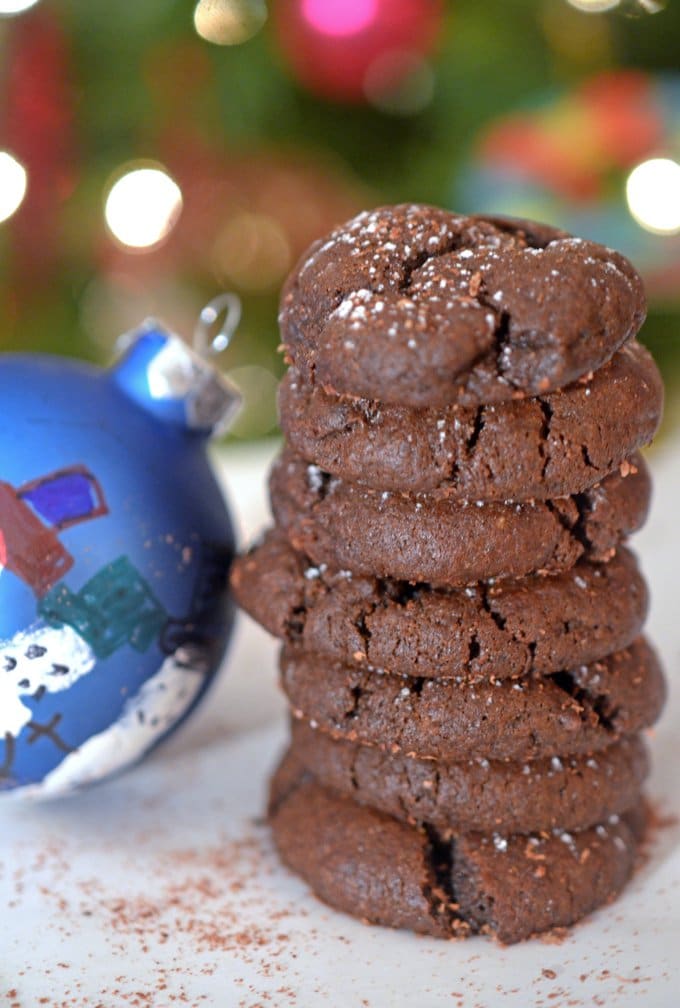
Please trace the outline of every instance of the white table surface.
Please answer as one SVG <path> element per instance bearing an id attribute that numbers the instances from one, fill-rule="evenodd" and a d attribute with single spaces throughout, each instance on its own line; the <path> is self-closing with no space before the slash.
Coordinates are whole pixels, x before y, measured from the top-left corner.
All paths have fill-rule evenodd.
<path id="1" fill-rule="evenodd" d="M 182 1006 L 228 1008 L 402 1008 L 583 1008 L 587 1006 L 669 1008 L 680 1006 L 680 825 L 672 821 L 659 831 L 649 858 L 618 902 L 576 927 L 560 945 L 535 940 L 506 950 L 483 938 L 460 943 L 436 941 L 363 925 L 320 905 L 302 884 L 278 865 L 261 819 L 267 778 L 285 738 L 284 705 L 275 684 L 274 643 L 244 617 L 217 685 L 185 728 L 137 770 L 62 803 L 37 805 L 3 804 L 0 841 L 0 1004 L 20 1008 L 133 1008 Z M 652 455 L 657 490 L 651 523 L 635 541 L 653 590 L 653 606 L 649 629 L 665 660 L 672 686 L 667 712 L 654 737 L 655 768 L 648 792 L 668 820 L 680 812 L 680 692 L 679 688 L 680 439 Z M 244 538 L 252 536 L 267 521 L 263 474 L 275 445 L 243 446 L 223 450 L 218 461 Z"/>

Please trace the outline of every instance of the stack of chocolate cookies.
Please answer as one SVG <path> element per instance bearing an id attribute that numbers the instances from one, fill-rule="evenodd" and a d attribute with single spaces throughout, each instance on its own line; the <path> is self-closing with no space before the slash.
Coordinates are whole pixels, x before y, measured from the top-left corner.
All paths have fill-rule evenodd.
<path id="1" fill-rule="evenodd" d="M 611 250 L 534 223 L 457 215 L 409 204 L 362 214 L 313 246 L 284 289 L 280 322 L 290 369 L 281 387 L 280 410 L 286 445 L 270 476 L 274 529 L 235 565 L 232 581 L 238 601 L 258 622 L 283 640 L 280 675 L 292 712 L 292 743 L 272 783 L 270 815 L 279 854 L 328 904 L 374 922 L 445 937 L 489 932 L 505 943 L 573 922 L 615 896 L 630 875 L 645 821 L 641 790 L 649 765 L 643 733 L 657 718 L 664 702 L 664 679 L 653 651 L 641 634 L 649 599 L 635 559 L 622 543 L 646 519 L 650 479 L 638 449 L 652 439 L 660 419 L 663 386 L 650 355 L 634 338 L 645 316 L 642 283 L 628 261 Z"/>

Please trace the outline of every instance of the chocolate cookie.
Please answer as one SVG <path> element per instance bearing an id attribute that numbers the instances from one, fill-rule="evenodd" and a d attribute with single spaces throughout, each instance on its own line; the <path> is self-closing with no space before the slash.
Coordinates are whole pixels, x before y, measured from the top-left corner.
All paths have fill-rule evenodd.
<path id="1" fill-rule="evenodd" d="M 611 361 L 588 378 L 550 395 L 469 409 L 454 406 L 414 409 L 362 399 L 341 398 L 302 381 L 292 369 L 281 383 L 279 398 L 281 426 L 291 446 L 305 458 L 346 481 L 359 483 L 382 491 L 421 492 L 441 487 L 460 499 L 512 500 L 546 499 L 577 493 L 605 477 L 640 447 L 650 442 L 659 426 L 664 392 L 658 369 L 648 351 L 634 340 L 618 352 Z"/>
<path id="2" fill-rule="evenodd" d="M 578 563 L 571 571 L 548 577 L 531 577 L 518 581 L 460 589 L 436 590 L 403 582 L 354 577 L 346 571 L 334 573 L 317 566 L 293 550 L 281 533 L 274 530 L 253 550 L 238 559 L 232 569 L 231 584 L 239 604 L 271 633 L 305 649 L 348 664 L 352 663 L 416 676 L 457 677 L 469 681 L 482 678 L 518 676 L 530 672 L 543 674 L 594 661 L 629 644 L 639 632 L 647 612 L 647 590 L 632 555 L 622 547 L 608 564 Z"/>
<path id="3" fill-rule="evenodd" d="M 647 515 L 651 492 L 650 474 L 639 457 L 622 471 L 617 470 L 595 487 L 573 497 L 541 502 L 511 503 L 459 502 L 442 490 L 427 494 L 396 494 L 371 490 L 334 478 L 287 450 L 275 462 L 270 477 L 271 508 L 278 526 L 283 529 L 293 547 L 309 556 L 315 563 L 348 570 L 360 576 L 388 577 L 438 586 L 459 586 L 493 578 L 519 578 L 536 572 L 551 574 L 571 568 L 583 555 L 595 561 L 609 560 L 619 542 L 642 525 Z"/>
<path id="4" fill-rule="evenodd" d="M 539 678 L 506 679 L 475 683 L 382 674 L 286 647 L 281 654 L 281 683 L 295 716 L 339 739 L 375 746 L 388 752 L 453 763 L 474 758 L 521 761 L 576 754 L 587 754 L 608 747 L 616 738 L 641 731 L 656 722 L 665 702 L 665 682 L 656 655 L 642 638 L 628 647 L 588 666 L 580 666 Z"/>
<path id="5" fill-rule="evenodd" d="M 282 296 L 280 321 L 283 344 L 290 358 L 305 377 L 331 391 L 414 407 L 487 404 L 557 389 L 601 366 L 639 328 L 646 314 L 642 280 L 624 257 L 604 247 L 531 222 L 489 217 L 465 217 L 424 205 L 400 205 L 363 213 L 314 244 L 288 280 Z"/>
<path id="6" fill-rule="evenodd" d="M 647 748 L 639 736 L 623 738 L 595 754 L 541 759 L 520 763 L 479 758 L 453 763 L 420 759 L 387 753 L 372 746 L 338 740 L 302 721 L 292 721 L 292 748 L 297 759 L 323 786 L 408 823 L 431 823 L 439 830 L 521 833 L 554 829 L 581 830 L 632 807 L 650 768 Z"/>
<path id="7" fill-rule="evenodd" d="M 508 944 L 554 927 L 569 925 L 614 898 L 631 873 L 642 828 L 642 814 L 636 811 L 580 833 L 558 832 L 545 835 L 515 836 L 439 833 L 431 824 L 422 828 L 407 826 L 380 812 L 359 805 L 320 786 L 310 774 L 301 768 L 294 756 L 287 755 L 273 779 L 270 800 L 270 816 L 275 842 L 282 860 L 311 886 L 316 895 L 333 907 L 371 922 L 445 938 L 487 933 Z"/>

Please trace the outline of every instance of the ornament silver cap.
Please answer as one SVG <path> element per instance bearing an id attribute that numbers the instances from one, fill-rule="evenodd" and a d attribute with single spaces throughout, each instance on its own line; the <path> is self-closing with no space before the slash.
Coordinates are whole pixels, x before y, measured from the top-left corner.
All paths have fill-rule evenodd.
<path id="1" fill-rule="evenodd" d="M 207 437 L 224 434 L 233 421 L 241 405 L 241 396 L 236 386 L 217 369 L 210 359 L 226 349 L 240 319 L 240 303 L 234 294 L 224 294 L 210 302 L 201 312 L 195 331 L 195 350 L 155 318 L 146 319 L 139 328 L 120 338 L 119 347 L 124 351 L 110 373 L 112 380 L 142 408 L 164 422 Z M 226 309 L 225 319 L 217 334 L 211 338 L 211 328 Z"/>

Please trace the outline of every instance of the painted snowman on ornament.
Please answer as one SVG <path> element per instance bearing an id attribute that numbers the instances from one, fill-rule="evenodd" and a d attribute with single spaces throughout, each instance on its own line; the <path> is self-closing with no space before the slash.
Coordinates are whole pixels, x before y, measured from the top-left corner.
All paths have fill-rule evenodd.
<path id="1" fill-rule="evenodd" d="M 0 358 L 0 667 L 0 790 L 49 795 L 64 793 L 106 777 L 139 760 L 187 716 L 206 689 L 224 655 L 233 620 L 226 582 L 234 550 L 232 524 L 206 455 L 207 438 L 234 414 L 239 396 L 209 362 L 155 322 L 142 326 L 112 369 L 106 372 L 85 363 L 38 355 L 6 355 Z"/>

